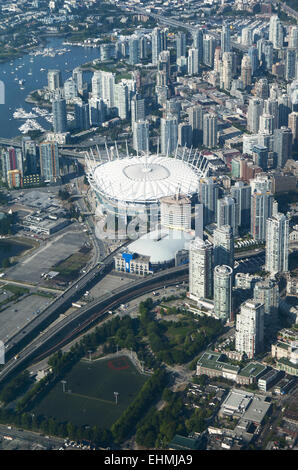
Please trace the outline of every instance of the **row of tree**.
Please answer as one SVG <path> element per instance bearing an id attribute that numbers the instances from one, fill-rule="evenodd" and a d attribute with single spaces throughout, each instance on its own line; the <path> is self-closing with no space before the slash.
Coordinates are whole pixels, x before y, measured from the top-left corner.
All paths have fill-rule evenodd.
<path id="1" fill-rule="evenodd" d="M 57 422 L 54 418 L 38 415 L 28 412 L 19 413 L 11 409 L 0 408 L 0 423 L 4 424 L 8 423 L 22 428 L 28 430 L 56 436 L 63 438 L 68 438 L 77 441 L 87 440 L 93 443 L 97 446 L 106 447 L 111 443 L 113 437 L 110 431 L 106 429 L 101 429 L 97 426 L 80 426 L 76 425 L 71 422 Z"/>
<path id="2" fill-rule="evenodd" d="M 124 412 L 118 420 L 112 426 L 111 430 L 116 441 L 121 442 L 130 437 L 133 433 L 137 424 L 143 416 L 152 405 L 159 398 L 161 393 L 166 385 L 168 379 L 166 371 L 162 369 L 159 369 L 146 381 L 134 400 Z"/>

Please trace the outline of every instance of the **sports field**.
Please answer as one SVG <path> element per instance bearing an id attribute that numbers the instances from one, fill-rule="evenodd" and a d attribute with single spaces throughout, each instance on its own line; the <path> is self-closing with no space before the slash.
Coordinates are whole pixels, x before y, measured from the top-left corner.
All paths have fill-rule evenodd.
<path id="1" fill-rule="evenodd" d="M 65 392 L 63 392 L 63 385 L 60 381 L 39 404 L 35 408 L 36 413 L 55 418 L 60 422 L 69 421 L 79 425 L 97 425 L 103 428 L 108 428 L 114 423 L 133 400 L 144 383 L 147 379 L 147 377 L 139 373 L 133 364 L 127 357 L 123 356 L 109 360 L 99 360 L 90 362 L 86 360 L 79 361 L 65 377 Z M 114 392 L 118 392 L 118 403 L 116 406 L 116 400 Z"/>

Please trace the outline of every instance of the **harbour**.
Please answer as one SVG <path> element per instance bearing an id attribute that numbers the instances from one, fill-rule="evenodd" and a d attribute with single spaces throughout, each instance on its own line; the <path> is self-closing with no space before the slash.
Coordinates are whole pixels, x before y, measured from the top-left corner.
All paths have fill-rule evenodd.
<path id="1" fill-rule="evenodd" d="M 47 86 L 47 73 L 49 69 L 60 69 L 64 81 L 70 77 L 73 69 L 93 60 L 98 59 L 99 53 L 98 48 L 85 48 L 78 46 L 64 45 L 64 38 L 60 37 L 49 38 L 46 48 L 41 48 L 8 62 L 0 64 L 0 78 L 3 82 L 5 86 L 5 103 L 1 104 L 0 123 L 0 137 L 13 138 L 31 130 L 51 131 L 51 106 L 40 106 L 28 97 L 33 91 Z M 91 72 L 84 72 L 86 81 L 90 80 Z M 67 117 L 72 120 L 72 114 Z"/>

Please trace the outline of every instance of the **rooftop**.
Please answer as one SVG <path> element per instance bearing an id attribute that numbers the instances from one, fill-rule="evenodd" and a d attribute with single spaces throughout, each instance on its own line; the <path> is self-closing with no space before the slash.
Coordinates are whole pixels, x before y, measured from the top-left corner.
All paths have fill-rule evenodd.
<path id="1" fill-rule="evenodd" d="M 261 423 L 266 415 L 268 411 L 272 404 L 266 401 L 265 401 L 264 397 L 256 395 L 255 395 L 249 407 L 245 412 L 243 416 L 243 419 L 256 423 Z"/>
<path id="2" fill-rule="evenodd" d="M 239 376 L 252 377 L 256 377 L 266 370 L 267 367 L 264 365 L 260 363 L 256 362 L 252 362 L 248 364 L 238 373 Z"/>
<path id="3" fill-rule="evenodd" d="M 198 447 L 198 439 L 190 438 L 192 437 L 187 437 L 176 434 L 172 440 L 169 445 L 169 449 L 180 450 L 196 450 Z"/>
<path id="4" fill-rule="evenodd" d="M 149 256 L 151 264 L 157 263 L 168 262 L 174 259 L 177 252 L 183 249 L 188 249 L 189 242 L 193 239 L 193 235 L 189 232 L 167 229 L 163 229 L 161 230 L 155 230 L 144 235 L 129 245 L 128 248 L 129 252 L 136 253 L 141 256 Z"/>
<path id="5" fill-rule="evenodd" d="M 222 358 L 222 354 L 211 351 L 206 351 L 199 359 L 197 363 L 197 364 L 202 366 L 203 367 L 209 368 L 217 370 L 228 370 L 235 373 L 238 373 L 240 368 L 238 366 L 227 363 L 229 362 L 224 362 L 220 360 Z"/>
<path id="6" fill-rule="evenodd" d="M 248 407 L 252 400 L 255 394 L 241 390 L 236 389 L 232 389 L 225 400 L 222 406 L 223 411 L 227 412 L 230 414 L 232 412 L 244 413 L 245 411 Z"/>

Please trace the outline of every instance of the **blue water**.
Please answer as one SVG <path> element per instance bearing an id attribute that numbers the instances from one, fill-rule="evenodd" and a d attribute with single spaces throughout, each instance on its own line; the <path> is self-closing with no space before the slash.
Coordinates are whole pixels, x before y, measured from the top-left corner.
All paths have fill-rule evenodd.
<path id="1" fill-rule="evenodd" d="M 28 112 L 32 111 L 32 106 L 36 106 L 25 102 L 25 99 L 31 91 L 41 88 L 47 85 L 47 73 L 48 69 L 61 69 L 63 80 L 70 77 L 74 68 L 99 57 L 99 52 L 97 48 L 85 48 L 77 46 L 73 46 L 63 45 L 64 38 L 51 38 L 45 47 L 57 49 L 65 48 L 71 50 L 62 55 L 57 55 L 53 57 L 34 56 L 27 54 L 22 57 L 6 63 L 0 64 L 0 80 L 4 81 L 5 89 L 5 104 L 0 104 L 0 137 L 11 138 L 22 134 L 18 129 L 26 120 L 13 119 L 13 114 L 16 109 L 21 107 Z M 52 125 L 40 116 L 35 120 L 40 123 L 45 129 L 50 130 Z M 83 79 L 90 80 L 91 74 L 86 72 Z M 19 85 L 18 80 L 24 79 L 26 83 Z M 20 90 L 20 86 L 24 86 L 24 90 Z M 42 67 L 45 71 L 39 71 Z M 32 75 L 27 74 L 32 71 Z"/>

